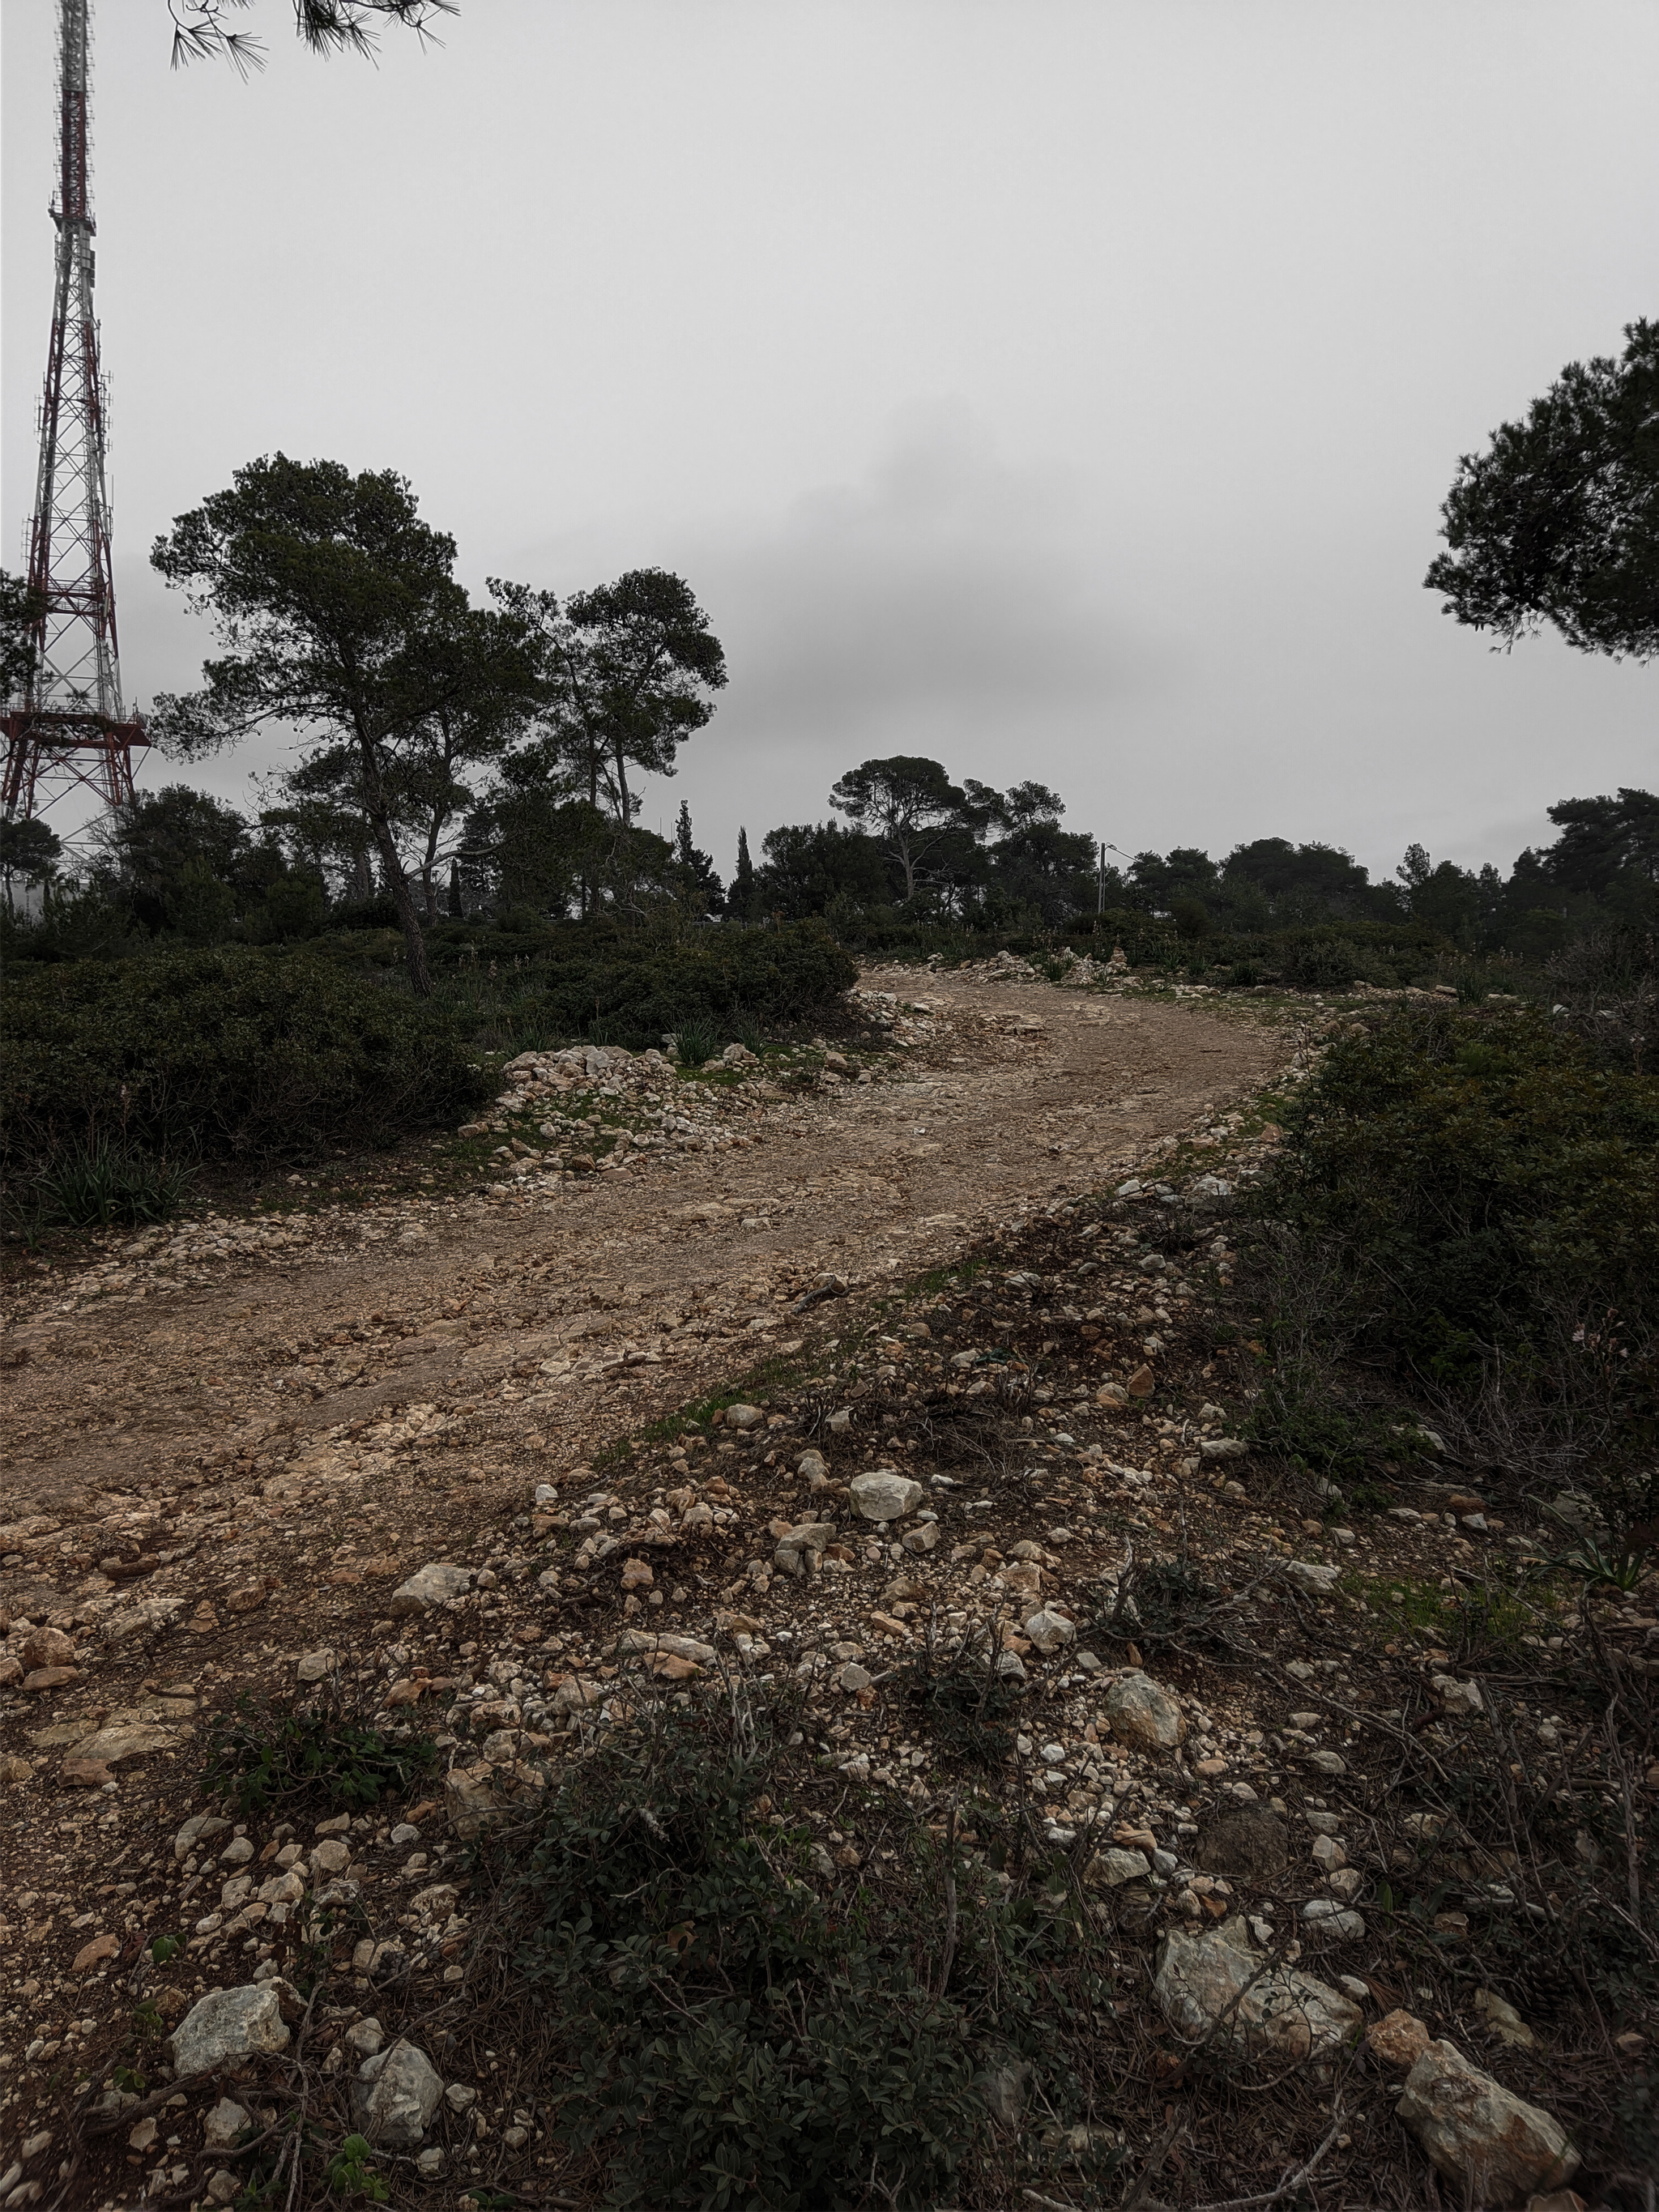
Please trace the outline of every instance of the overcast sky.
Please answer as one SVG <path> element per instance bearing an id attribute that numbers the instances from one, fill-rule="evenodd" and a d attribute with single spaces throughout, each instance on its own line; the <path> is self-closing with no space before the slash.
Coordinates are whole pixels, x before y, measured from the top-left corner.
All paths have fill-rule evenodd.
<path id="1" fill-rule="evenodd" d="M 1608 665 L 1545 640 L 1498 656 L 1420 588 L 1455 464 L 1576 357 L 1619 350 L 1622 324 L 1659 309 L 1659 9 L 1639 0 L 466 0 L 435 47 L 388 33 L 378 66 L 309 58 L 292 39 L 289 0 L 254 0 L 270 65 L 247 82 L 211 63 L 172 73 L 165 0 L 96 0 L 94 183 L 102 338 L 112 389 L 117 586 L 128 698 L 190 685 L 209 637 L 147 568 L 155 533 L 262 452 L 404 471 L 475 585 L 498 573 L 563 592 L 649 563 L 684 574 L 726 644 L 732 681 L 675 781 L 648 787 L 645 822 L 669 826 L 681 795 L 726 873 L 738 829 L 823 817 L 833 777 L 866 756 L 912 750 L 999 786 L 1036 775 L 1066 797 L 1069 822 L 1130 851 L 1281 835 L 1340 842 L 1382 873 L 1419 838 L 1439 858 L 1510 864 L 1556 798 L 1658 781 L 1659 671 Z M 33 483 L 33 416 L 51 302 L 53 0 L 4 0 L 3 558 L 15 567 Z M 273 747 L 191 772 L 244 805 Z"/>

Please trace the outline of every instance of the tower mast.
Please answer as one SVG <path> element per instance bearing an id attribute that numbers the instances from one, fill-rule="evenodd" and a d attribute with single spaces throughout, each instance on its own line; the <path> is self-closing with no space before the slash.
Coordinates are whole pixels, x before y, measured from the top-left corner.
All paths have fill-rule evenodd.
<path id="1" fill-rule="evenodd" d="M 27 696 L 9 702 L 0 720 L 6 749 L 0 808 L 8 817 L 35 816 L 77 787 L 89 788 L 111 806 L 133 799 L 133 751 L 148 744 L 142 720 L 124 711 L 120 689 L 106 466 L 106 403 L 94 306 L 94 253 L 88 158 L 89 0 L 59 0 L 59 167 L 57 198 L 50 210 L 56 229 L 54 306 L 41 415 L 37 490 L 30 532 L 27 580 L 36 603 L 34 672 Z"/>

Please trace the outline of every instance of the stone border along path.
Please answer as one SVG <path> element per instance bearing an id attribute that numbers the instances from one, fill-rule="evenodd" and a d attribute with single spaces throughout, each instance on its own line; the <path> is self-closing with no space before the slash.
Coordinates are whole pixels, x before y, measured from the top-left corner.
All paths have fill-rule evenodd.
<path id="1" fill-rule="evenodd" d="M 637 1062 L 532 1105 L 581 1106 L 609 1087 L 610 1109 L 705 1093 L 682 1142 L 581 1182 L 544 1170 L 441 1210 L 410 1200 L 353 1216 L 296 1217 L 252 1251 L 234 1223 L 131 1241 L 118 1261 L 61 1278 L 4 1340 L 10 1463 L 0 1503 L 0 2075 L 22 2118 L 42 2094 L 110 2064 L 132 2015 L 131 1976 L 143 1945 L 164 1929 L 189 1936 L 185 1989 L 251 1974 L 300 1883 L 286 1860 L 238 1910 L 214 1910 L 220 1875 L 171 1837 L 195 1813 L 204 1720 L 245 1688 L 267 1692 L 334 1670 L 368 1703 L 418 1704 L 441 1680 L 415 1660 L 426 1600 L 392 1594 L 428 1562 L 471 1559 L 454 1577 L 470 1640 L 535 1596 L 520 1551 L 556 1519 L 550 1500 L 526 1527 L 532 1486 L 591 1489 L 601 1448 L 772 1358 L 807 1375 L 819 1358 L 843 1366 L 883 1286 L 950 1262 L 988 1228 L 1034 1217 L 1059 1195 L 1115 1181 L 1204 1120 L 1218 1163 L 1233 1146 L 1224 1114 L 1292 1058 L 1296 1040 L 1156 1000 L 1054 989 L 1032 975 L 870 973 L 860 987 L 895 1048 L 808 1097 L 785 1097 L 756 1074 L 720 1096 Z M 755 1582 L 750 1533 L 711 1476 L 692 1540 L 738 1554 L 629 1586 L 630 1637 L 659 1673 L 696 1668 L 717 1624 L 765 1652 L 732 1601 Z M 386 1886 L 435 1942 L 454 1900 L 417 1851 Z M 337 1869 L 314 1845 L 309 1875 L 374 1887 L 386 1824 L 359 1820 Z M 535 1718 L 554 1728 L 598 1694 L 579 1673 L 553 1668 Z M 52 2172 L 40 2125 L 27 2136 L 0 2121 L 0 2164 Z M 168 2162 L 168 2136 L 137 2121 L 130 2165 Z M 515 1753 L 532 1691 L 501 1701 Z M 459 1771 L 448 1795 L 463 1823 L 471 1783 Z M 610 1525 L 591 1516 L 580 1572 Z"/>

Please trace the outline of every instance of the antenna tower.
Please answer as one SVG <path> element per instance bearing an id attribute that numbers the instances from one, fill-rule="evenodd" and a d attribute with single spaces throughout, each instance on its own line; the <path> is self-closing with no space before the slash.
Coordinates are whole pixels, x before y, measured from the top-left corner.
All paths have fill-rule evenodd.
<path id="1" fill-rule="evenodd" d="M 54 307 L 42 407 L 37 491 L 29 537 L 27 580 L 36 601 L 34 673 L 27 696 L 9 702 L 0 719 L 6 750 L 0 806 L 7 818 L 34 817 L 79 787 L 91 789 L 109 806 L 132 800 L 134 750 L 149 744 L 141 718 L 125 715 L 121 701 L 106 472 L 106 403 L 93 301 L 95 258 L 88 161 L 89 0 L 60 0 L 58 69 L 60 146 L 58 198 L 50 210 L 56 228 Z"/>

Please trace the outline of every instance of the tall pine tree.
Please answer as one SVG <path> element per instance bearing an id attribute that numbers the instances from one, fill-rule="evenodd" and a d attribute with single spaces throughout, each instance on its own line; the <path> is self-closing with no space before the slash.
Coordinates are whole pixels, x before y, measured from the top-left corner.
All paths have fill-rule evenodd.
<path id="1" fill-rule="evenodd" d="M 689 803 L 683 800 L 679 807 L 675 841 L 675 858 L 681 869 L 684 871 L 693 890 L 702 895 L 705 912 L 716 916 L 724 911 L 726 903 L 724 886 L 709 854 L 695 846 Z"/>
<path id="2" fill-rule="evenodd" d="M 745 827 L 739 826 L 736 868 L 728 902 L 728 911 L 734 919 L 748 922 L 757 918 L 756 910 L 757 901 L 754 871 L 750 854 Z"/>

